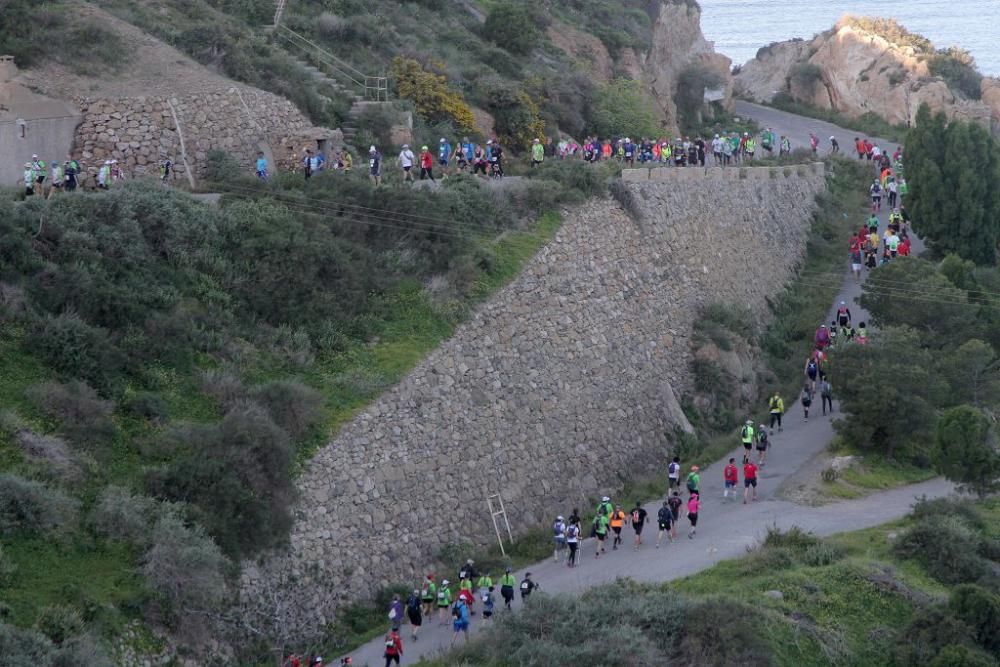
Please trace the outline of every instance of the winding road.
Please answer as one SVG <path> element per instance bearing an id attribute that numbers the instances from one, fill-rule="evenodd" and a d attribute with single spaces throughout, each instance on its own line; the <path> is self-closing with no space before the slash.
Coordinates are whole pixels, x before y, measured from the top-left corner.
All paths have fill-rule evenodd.
<path id="1" fill-rule="evenodd" d="M 937 497 L 951 494 L 954 485 L 939 478 L 853 500 L 817 507 L 798 505 L 776 496 L 779 485 L 824 451 L 833 438 L 832 417 L 820 415 L 818 404 L 814 404 L 812 419 L 806 421 L 796 397 L 786 397 L 785 430 L 774 434 L 766 467 L 760 470 L 759 501 L 746 505 L 721 498 L 723 460 L 706 468 L 701 472 L 703 499 L 697 535 L 692 539 L 687 538 L 688 521 L 682 520 L 678 540 L 655 550 L 655 516 L 660 502 L 644 505 L 652 520 L 644 534 L 646 544 L 636 551 L 632 547 L 632 529 L 623 529 L 624 547 L 611 551 L 595 560 L 593 539 L 581 544 L 581 565 L 572 569 L 549 560 L 528 567 L 542 591 L 553 593 L 575 593 L 623 577 L 652 582 L 668 581 L 696 573 L 724 559 L 740 556 L 748 547 L 757 543 L 771 526 L 786 529 L 796 526 L 822 536 L 866 528 L 893 520 L 907 514 L 917 496 Z M 808 145 L 809 131 L 817 133 L 824 153 L 833 135 L 850 158 L 855 132 L 822 122 L 749 103 L 737 102 L 737 113 L 789 137 L 794 147 Z M 404 665 L 446 651 L 452 639 L 451 628 L 426 619 L 418 641 L 409 641 L 409 627 L 403 627 Z M 826 321 L 832 320 L 839 301 L 847 301 L 857 322 L 868 317 L 856 302 L 861 289 L 847 270 Z M 352 652 L 353 665 L 383 665 L 381 637 Z M 637 498 L 613 498 L 629 511 Z M 472 616 L 473 635 L 483 622 L 479 616 Z M 729 456 L 740 458 L 743 450 L 736 444 Z M 881 230 L 885 228 L 888 211 L 883 209 Z M 882 146 L 896 147 L 890 142 L 875 140 Z M 914 252 L 920 252 L 919 242 L 914 242 Z M 515 573 L 519 582 L 525 571 Z M 501 573 L 493 572 L 495 582 Z"/>

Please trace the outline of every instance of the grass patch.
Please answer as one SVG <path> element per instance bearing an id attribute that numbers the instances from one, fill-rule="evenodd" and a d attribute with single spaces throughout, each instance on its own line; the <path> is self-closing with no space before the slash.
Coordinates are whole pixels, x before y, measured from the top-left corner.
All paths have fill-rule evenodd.
<path id="1" fill-rule="evenodd" d="M 843 440 L 836 438 L 830 451 L 837 456 L 854 456 L 858 457 L 851 465 L 835 473 L 825 471 L 816 487 L 819 499 L 838 500 L 859 498 L 879 492 L 929 480 L 938 475 L 932 468 L 922 468 L 906 462 L 888 460 L 876 453 L 862 452 L 843 444 Z"/>

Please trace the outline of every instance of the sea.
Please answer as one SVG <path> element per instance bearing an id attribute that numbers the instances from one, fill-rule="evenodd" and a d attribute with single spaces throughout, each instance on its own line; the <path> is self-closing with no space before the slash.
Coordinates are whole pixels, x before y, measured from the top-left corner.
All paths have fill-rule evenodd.
<path id="1" fill-rule="evenodd" d="M 974 57 L 981 73 L 992 76 L 1000 76 L 1000 43 L 995 35 L 1000 21 L 1000 0 L 899 0 L 884 2 L 857 0 L 826 2 L 819 0 L 699 0 L 702 10 L 702 30 L 708 40 L 714 42 L 716 50 L 732 59 L 734 64 L 741 64 L 753 58 L 759 48 L 776 41 L 784 41 L 795 37 L 808 38 L 831 27 L 842 16 L 847 14 L 893 18 L 910 30 L 928 37 L 938 49 L 956 45 L 969 51 Z"/>

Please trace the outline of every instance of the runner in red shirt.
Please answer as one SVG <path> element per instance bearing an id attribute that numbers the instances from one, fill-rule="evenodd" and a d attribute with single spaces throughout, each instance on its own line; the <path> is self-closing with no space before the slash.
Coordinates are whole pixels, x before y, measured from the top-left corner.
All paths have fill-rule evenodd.
<path id="1" fill-rule="evenodd" d="M 392 631 L 386 634 L 384 639 L 385 645 L 384 657 L 386 661 L 385 664 L 388 667 L 394 662 L 398 666 L 403 653 L 403 648 L 400 635 L 396 631 Z"/>
<path id="2" fill-rule="evenodd" d="M 910 254 L 911 246 L 909 238 L 904 238 L 900 244 L 899 244 L 897 252 L 899 256 L 907 256 Z"/>
<path id="3" fill-rule="evenodd" d="M 730 458 L 728 465 L 725 466 L 724 471 L 724 498 L 728 498 L 731 490 L 732 490 L 734 500 L 736 496 L 736 492 L 735 490 L 738 483 L 738 470 L 735 464 L 735 458 Z"/>
<path id="4" fill-rule="evenodd" d="M 753 488 L 752 497 L 753 502 L 757 500 L 757 474 L 758 468 L 748 457 L 744 463 L 743 469 L 744 473 L 744 497 L 743 504 L 747 503 L 748 494 L 751 487 Z"/>

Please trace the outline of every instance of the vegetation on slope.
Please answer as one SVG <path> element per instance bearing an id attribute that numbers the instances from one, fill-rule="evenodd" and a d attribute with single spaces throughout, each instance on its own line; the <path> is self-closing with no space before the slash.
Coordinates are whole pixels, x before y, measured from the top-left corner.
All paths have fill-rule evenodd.
<path id="1" fill-rule="evenodd" d="M 770 530 L 760 546 L 741 558 L 727 561 L 675 583 L 639 584 L 626 580 L 595 588 L 580 596 L 535 594 L 518 614 L 502 614 L 476 640 L 439 660 L 421 662 L 424 666 L 471 665 L 490 667 L 529 665 L 737 664 L 758 666 L 859 665 L 995 665 L 1000 617 L 1000 580 L 996 574 L 1000 559 L 1000 504 L 995 500 L 976 505 L 961 501 L 939 500 L 917 504 L 912 515 L 898 523 L 822 540 L 795 528 L 787 532 Z"/>
<path id="2" fill-rule="evenodd" d="M 139 182 L 106 193 L 0 202 L 0 423 L 0 533 L 4 540 L 3 617 L 17 627 L 35 627 L 52 606 L 69 609 L 84 619 L 74 632 L 113 636 L 129 618 L 140 616 L 189 642 L 205 635 L 203 617 L 224 603 L 233 561 L 285 542 L 297 463 L 357 409 L 393 383 L 454 330 L 472 305 L 508 281 L 560 225 L 558 215 L 536 214 L 604 191 L 606 172 L 576 163 L 543 168 L 523 186 L 498 194 L 468 178 L 451 177 L 439 192 L 388 186 L 376 192 L 361 174 L 323 173 L 305 183 L 288 175 L 264 186 L 252 180 L 223 183 L 230 193 L 218 209 L 195 202 L 186 195 Z M 358 206 L 377 210 L 375 217 L 347 213 Z"/>

